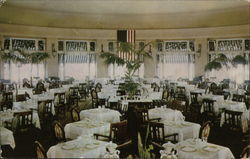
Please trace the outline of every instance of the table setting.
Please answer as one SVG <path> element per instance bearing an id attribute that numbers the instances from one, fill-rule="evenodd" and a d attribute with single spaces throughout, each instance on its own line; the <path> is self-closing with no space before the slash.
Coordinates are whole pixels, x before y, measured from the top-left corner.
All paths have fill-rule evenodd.
<path id="1" fill-rule="evenodd" d="M 120 116 L 121 116 L 120 112 L 119 112 L 115 110 L 105 108 L 101 107 L 99 107 L 94 109 L 82 110 L 80 113 L 80 119 L 83 120 L 87 118 L 92 119 L 96 119 L 94 120 L 101 121 L 110 123 L 119 122 L 120 120 Z"/>
<path id="2" fill-rule="evenodd" d="M 92 138 L 88 136 L 79 136 L 77 139 L 62 143 L 60 143 L 49 148 L 48 152 L 47 153 L 48 158 L 103 158 L 106 153 L 106 147 L 109 143 L 107 142 L 99 141 Z"/>
<path id="3" fill-rule="evenodd" d="M 185 119 L 185 117 L 180 111 L 171 109 L 170 108 L 166 108 L 166 105 L 165 107 L 163 106 L 164 107 L 159 107 L 158 109 L 158 107 L 151 109 L 148 110 L 149 118 L 149 119 L 156 118 L 161 118 L 161 121 L 167 121 L 165 120 L 172 121 L 178 121 L 176 120 L 184 121 Z"/>
<path id="4" fill-rule="evenodd" d="M 91 134 L 97 133 L 101 134 L 108 135 L 110 130 L 110 123 L 99 121 L 93 120 L 86 118 L 86 119 L 76 122 L 70 123 L 65 125 L 64 130 L 65 130 L 65 134 L 66 138 L 72 139 L 76 139 L 77 137 L 82 135 L 84 134 L 89 135 L 93 135 Z"/>
<path id="5" fill-rule="evenodd" d="M 232 153 L 229 148 L 214 144 L 210 143 L 208 143 L 205 141 L 201 139 L 196 138 L 192 138 L 180 142 L 176 144 L 174 148 L 177 150 L 178 154 L 178 159 L 234 159 L 234 157 Z"/>
<path id="6" fill-rule="evenodd" d="M 161 122 L 164 123 L 164 129 L 165 135 L 169 134 L 178 133 L 178 141 L 182 141 L 186 139 L 193 138 L 197 138 L 199 137 L 199 133 L 201 126 L 199 124 L 185 121 L 172 121 L 166 120 Z"/>

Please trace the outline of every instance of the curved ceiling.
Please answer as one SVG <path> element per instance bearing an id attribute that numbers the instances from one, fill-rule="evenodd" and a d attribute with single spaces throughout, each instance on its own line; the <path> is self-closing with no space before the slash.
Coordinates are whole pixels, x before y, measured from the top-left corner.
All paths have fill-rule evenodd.
<path id="1" fill-rule="evenodd" d="M 209 27 L 237 25 L 249 24 L 250 14 L 250 3 L 246 1 L 226 0 L 212 0 L 210 1 L 196 0 L 191 1 L 177 0 L 100 0 L 23 0 L 8 0 L 0 9 L 0 23 L 40 26 L 52 27 L 73 28 L 92 28 L 115 29 L 123 29 L 127 28 L 140 29 L 188 28 L 199 27 Z"/>

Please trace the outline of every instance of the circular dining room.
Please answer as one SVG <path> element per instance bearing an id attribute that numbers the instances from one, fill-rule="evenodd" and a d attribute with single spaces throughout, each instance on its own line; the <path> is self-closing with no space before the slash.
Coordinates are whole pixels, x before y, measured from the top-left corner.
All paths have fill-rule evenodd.
<path id="1" fill-rule="evenodd" d="M 250 159 L 250 109 L 250 0 L 235 1 L 221 0 L 188 0 L 184 1 L 176 0 L 140 0 L 136 1 L 126 0 L 20 0 L 0 0 L 0 158 L 119 158 L 130 159 L 134 158 L 149 159 Z"/>

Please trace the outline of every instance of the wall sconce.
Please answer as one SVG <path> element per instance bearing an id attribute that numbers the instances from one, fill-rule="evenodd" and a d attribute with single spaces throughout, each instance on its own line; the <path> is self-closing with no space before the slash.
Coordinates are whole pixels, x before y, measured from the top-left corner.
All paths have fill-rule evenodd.
<path id="1" fill-rule="evenodd" d="M 57 53 L 55 46 L 54 42 L 53 44 L 52 42 L 52 56 L 55 57 L 56 57 Z"/>
<path id="2" fill-rule="evenodd" d="M 105 52 L 104 51 L 103 48 L 103 44 L 101 44 L 101 53 Z"/>
<path id="3" fill-rule="evenodd" d="M 149 54 L 152 55 L 152 52 L 151 47 L 153 46 L 149 45 Z"/>
<path id="4" fill-rule="evenodd" d="M 198 47 L 196 53 L 199 58 L 201 55 L 201 51 L 202 45 L 200 44 L 198 44 Z"/>

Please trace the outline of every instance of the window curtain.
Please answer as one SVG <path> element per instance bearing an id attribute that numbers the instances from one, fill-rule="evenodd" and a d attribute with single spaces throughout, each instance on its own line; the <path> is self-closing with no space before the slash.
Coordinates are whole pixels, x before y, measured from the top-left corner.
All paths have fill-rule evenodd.
<path id="1" fill-rule="evenodd" d="M 218 70 L 213 70 L 206 73 L 207 77 L 208 78 L 212 78 L 216 80 L 217 81 L 221 81 L 224 79 L 229 79 L 236 82 L 237 84 L 241 84 L 245 81 L 243 80 L 249 80 L 249 55 L 246 55 L 245 59 L 246 57 L 248 60 L 248 64 L 245 65 L 239 64 L 236 66 L 238 67 L 234 67 L 230 64 L 229 63 L 229 67 L 223 66 L 222 69 Z M 225 54 L 229 59 L 233 59 L 237 54 Z M 210 54 L 211 60 L 213 60 L 216 56 L 215 54 Z"/>
<path id="2" fill-rule="evenodd" d="M 27 63 L 29 64 L 24 64 L 13 62 L 6 62 L 4 65 L 4 78 L 6 79 L 10 79 L 12 83 L 13 82 L 21 83 L 22 82 L 24 78 L 27 78 L 29 81 L 32 74 L 32 77 L 39 77 L 40 79 L 44 79 L 45 77 L 45 64 L 44 62 L 39 64 L 33 64 Z"/>
<path id="3" fill-rule="evenodd" d="M 83 54 L 60 54 L 58 58 L 59 58 L 59 77 L 62 79 L 69 78 L 67 77 L 72 77 L 77 80 L 85 80 L 86 78 L 90 79 L 94 79 L 96 76 L 96 55 L 94 54 L 85 53 Z"/>
<path id="4" fill-rule="evenodd" d="M 157 57 L 157 76 L 161 79 L 177 80 L 179 78 L 185 78 L 191 80 L 193 79 L 194 75 L 194 55 L 190 54 L 171 54 L 168 53 L 164 54 L 158 54 Z"/>

